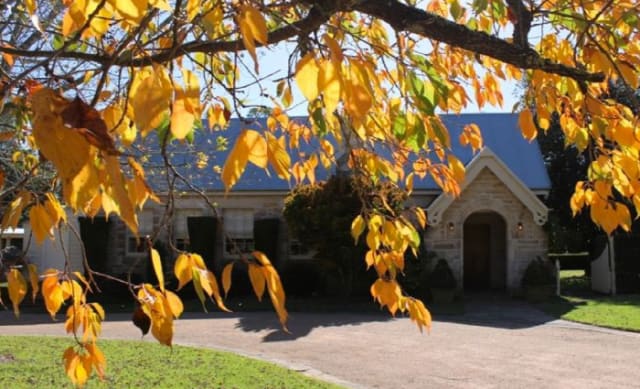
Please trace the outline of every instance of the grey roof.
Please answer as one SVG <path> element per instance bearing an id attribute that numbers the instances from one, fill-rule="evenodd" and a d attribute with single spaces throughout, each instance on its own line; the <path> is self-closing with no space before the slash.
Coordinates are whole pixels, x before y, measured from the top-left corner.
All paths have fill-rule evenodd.
<path id="1" fill-rule="evenodd" d="M 528 142 L 522 136 L 518 127 L 517 114 L 501 113 L 480 113 L 478 114 L 441 115 L 442 120 L 449 130 L 452 152 L 466 165 L 474 157 L 471 148 L 461 146 L 458 138 L 464 126 L 471 123 L 477 124 L 481 129 L 485 146 L 489 147 L 513 172 L 520 179 L 532 190 L 549 190 L 550 182 L 537 141 Z M 266 129 L 265 119 L 257 119 L 251 122 L 244 122 L 238 119 L 232 119 L 226 131 L 214 131 L 202 129 L 196 131 L 193 143 L 184 145 L 174 140 L 168 149 L 172 162 L 180 173 L 189 178 L 195 186 L 208 191 L 223 191 L 224 187 L 218 174 L 212 170 L 215 165 L 221 167 L 241 130 L 247 128 L 261 130 Z M 283 191 L 289 189 L 295 184 L 278 178 L 272 170 L 269 175 L 263 170 L 249 163 L 239 182 L 233 187 L 231 191 Z M 148 156 L 144 164 L 148 172 L 149 182 L 156 191 L 163 191 L 167 186 L 162 165 L 162 158 L 158 152 L 159 148 L 157 138 L 152 134 L 143 141 L 139 152 Z M 427 178 L 423 180 L 415 179 L 414 190 L 440 190 L 433 180 Z M 315 138 L 308 144 L 301 140 L 299 151 L 308 155 L 319 149 Z M 228 138 L 228 148 L 224 150 L 216 150 L 217 137 Z M 317 180 L 325 180 L 330 173 L 319 164 L 316 173 Z M 196 168 L 199 153 L 208 156 L 207 166 L 201 169 Z M 290 118 L 300 122 L 306 122 L 307 118 Z M 176 186 L 180 189 L 186 189 L 179 181 Z M 291 159 L 298 158 L 297 153 Z"/>

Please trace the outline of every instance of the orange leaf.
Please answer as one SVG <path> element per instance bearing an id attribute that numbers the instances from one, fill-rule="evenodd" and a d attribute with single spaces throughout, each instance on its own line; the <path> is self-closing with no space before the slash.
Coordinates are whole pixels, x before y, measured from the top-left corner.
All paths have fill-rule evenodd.
<path id="1" fill-rule="evenodd" d="M 226 297 L 231 286 L 231 278 L 233 267 L 233 262 L 231 262 L 224 267 L 222 274 L 222 284 L 224 292 Z"/>
<path id="2" fill-rule="evenodd" d="M 261 301 L 264 293 L 266 284 L 266 280 L 262 271 L 261 267 L 253 264 L 249 264 L 248 268 L 249 278 L 255 293 L 259 301 Z"/>
<path id="3" fill-rule="evenodd" d="M 164 276 L 161 259 L 159 254 L 157 250 L 152 248 L 151 251 L 151 259 L 154 271 L 158 281 L 161 292 L 165 292 Z"/>
<path id="4" fill-rule="evenodd" d="M 531 141 L 536 137 L 537 133 L 537 129 L 533 120 L 533 115 L 531 111 L 527 108 L 520 112 L 518 122 L 522 133 L 524 138 Z"/>
<path id="5" fill-rule="evenodd" d="M 45 302 L 45 307 L 55 321 L 55 316 L 64 302 L 63 292 L 58 280 L 58 271 L 50 269 L 46 271 L 42 284 L 42 288 L 41 292 Z"/>
<path id="6" fill-rule="evenodd" d="M 28 268 L 29 275 L 32 291 L 32 300 L 34 304 L 35 302 L 36 297 L 39 290 L 39 280 L 37 268 L 35 264 L 28 264 L 27 268 Z"/>
<path id="7" fill-rule="evenodd" d="M 27 292 L 27 286 L 26 282 L 24 278 L 19 270 L 15 268 L 11 268 L 6 274 L 8 284 L 9 296 L 12 303 L 15 316 L 19 317 L 20 312 L 19 309 L 19 305 L 24 298 Z"/>

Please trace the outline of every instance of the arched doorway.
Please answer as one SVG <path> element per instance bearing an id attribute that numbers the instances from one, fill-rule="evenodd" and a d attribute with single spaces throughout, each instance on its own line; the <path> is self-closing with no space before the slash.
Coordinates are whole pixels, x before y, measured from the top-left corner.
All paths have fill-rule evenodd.
<path id="1" fill-rule="evenodd" d="M 506 230 L 506 224 L 503 218 L 496 212 L 477 212 L 470 215 L 464 222 L 463 236 L 464 290 L 504 290 L 506 286 L 507 263 Z"/>

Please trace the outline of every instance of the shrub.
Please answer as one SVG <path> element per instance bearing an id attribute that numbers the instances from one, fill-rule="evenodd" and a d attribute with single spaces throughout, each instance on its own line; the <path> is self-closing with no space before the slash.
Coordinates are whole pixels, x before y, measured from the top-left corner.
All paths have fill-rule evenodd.
<path id="1" fill-rule="evenodd" d="M 556 272 L 555 268 L 550 262 L 538 257 L 536 259 L 530 262 L 526 269 L 522 279 L 522 286 L 527 287 L 527 286 L 548 285 L 552 285 L 556 283 Z"/>
<path id="2" fill-rule="evenodd" d="M 440 258 L 437 263 L 430 275 L 429 280 L 429 286 L 432 288 L 452 289 L 456 288 L 457 283 L 453 272 L 448 264 L 447 260 Z"/>

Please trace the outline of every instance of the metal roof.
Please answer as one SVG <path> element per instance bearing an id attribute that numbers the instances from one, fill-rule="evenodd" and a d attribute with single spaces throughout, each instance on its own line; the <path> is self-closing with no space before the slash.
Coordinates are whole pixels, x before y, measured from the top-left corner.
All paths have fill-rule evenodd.
<path id="1" fill-rule="evenodd" d="M 484 142 L 513 172 L 522 181 L 532 190 L 548 190 L 551 185 L 537 141 L 529 142 L 523 138 L 518 127 L 517 114 L 503 113 L 481 113 L 477 114 L 441 115 L 440 117 L 449 130 L 451 141 L 451 150 L 466 166 L 474 156 L 470 147 L 462 147 L 457 139 L 466 124 L 475 123 L 481 128 Z M 238 119 L 232 119 L 226 131 L 199 130 L 195 132 L 193 143 L 180 144 L 175 140 L 168 148 L 172 163 L 181 174 L 190 179 L 195 186 L 208 191 L 223 191 L 224 187 L 218 174 L 212 168 L 217 165 L 221 167 L 241 130 L 247 128 L 262 130 L 267 128 L 265 119 L 256 119 L 251 122 L 244 122 Z M 232 191 L 285 191 L 293 187 L 294 181 L 288 182 L 277 177 L 272 170 L 270 174 L 248 162 L 246 170 Z M 144 165 L 148 172 L 149 182 L 156 191 L 166 190 L 167 186 L 156 136 L 152 134 L 143 141 L 139 151 L 143 158 Z M 414 190 L 440 190 L 433 180 L 427 178 L 414 181 Z M 308 154 L 318 150 L 318 141 L 314 138 L 308 144 L 301 140 L 299 152 Z M 316 174 L 317 180 L 325 180 L 330 174 L 319 163 Z M 217 150 L 216 146 L 218 137 L 228 138 L 228 146 L 226 150 Z M 198 168 L 196 162 L 204 156 L 208 158 L 206 166 Z M 299 122 L 307 122 L 306 118 L 290 118 Z M 178 182 L 177 189 L 186 189 L 186 186 Z M 293 152 L 292 163 L 300 157 Z"/>

